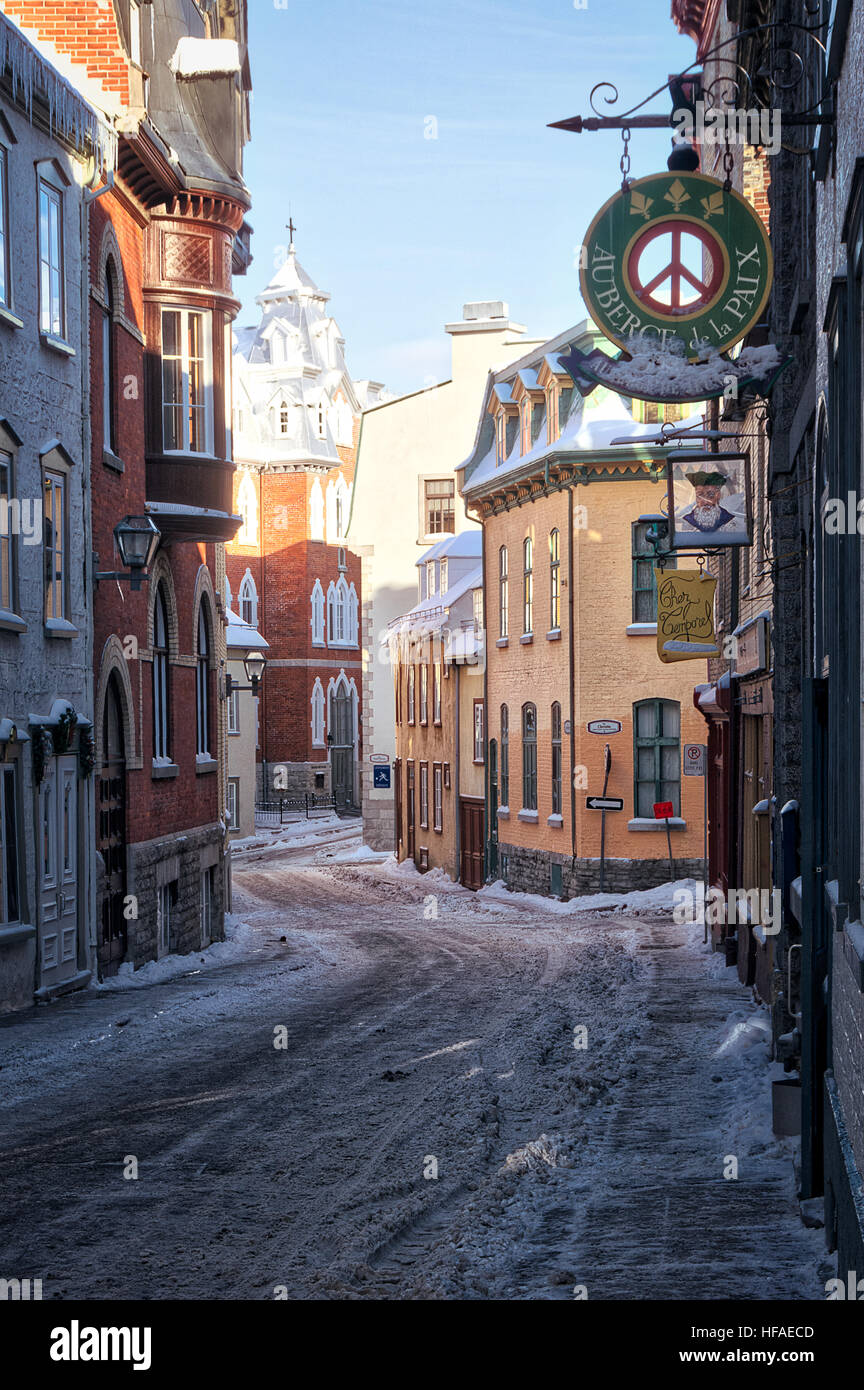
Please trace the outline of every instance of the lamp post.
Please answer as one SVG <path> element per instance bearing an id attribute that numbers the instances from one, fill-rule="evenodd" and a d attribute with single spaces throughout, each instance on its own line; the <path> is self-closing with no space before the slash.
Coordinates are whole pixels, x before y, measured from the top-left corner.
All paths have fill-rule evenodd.
<path id="1" fill-rule="evenodd" d="M 162 535 L 149 515 L 137 516 L 125 516 L 114 528 L 114 540 L 125 570 L 104 572 L 97 571 L 98 557 L 94 551 L 94 584 L 104 579 L 113 579 L 119 582 L 129 582 L 131 590 L 139 590 L 145 577 L 144 570 L 149 569 Z"/>

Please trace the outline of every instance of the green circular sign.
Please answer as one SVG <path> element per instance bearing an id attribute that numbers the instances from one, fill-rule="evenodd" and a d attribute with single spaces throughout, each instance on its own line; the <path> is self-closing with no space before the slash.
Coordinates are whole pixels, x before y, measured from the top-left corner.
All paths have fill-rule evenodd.
<path id="1" fill-rule="evenodd" d="M 679 338 L 691 359 L 699 343 L 707 342 L 722 352 L 741 340 L 758 320 L 771 288 L 774 261 L 764 223 L 745 199 L 716 180 L 701 174 L 663 172 L 637 180 L 612 196 L 596 215 L 586 235 L 580 269 L 581 291 L 592 318 L 611 340 L 626 351 L 632 351 L 635 339 L 668 343 Z"/>

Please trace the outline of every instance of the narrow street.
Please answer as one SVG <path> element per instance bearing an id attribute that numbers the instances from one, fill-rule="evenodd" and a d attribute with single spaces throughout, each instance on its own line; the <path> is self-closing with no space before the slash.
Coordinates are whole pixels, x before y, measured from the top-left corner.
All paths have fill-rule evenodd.
<path id="1" fill-rule="evenodd" d="M 166 983 L 119 991 L 89 991 L 0 1024 L 0 1173 L 5 1197 L 0 1218 L 6 1266 L 44 1280 L 44 1298 L 188 1298 L 289 1299 L 573 1299 L 578 1285 L 593 1299 L 823 1298 L 822 1236 L 800 1224 L 789 1149 L 771 1137 L 763 1018 L 723 961 L 700 946 L 701 929 L 674 925 L 666 912 L 559 914 L 393 872 L 384 865 L 321 862 L 320 851 L 298 850 L 267 857 L 249 855 L 234 872 L 235 912 L 256 933 L 247 960 L 205 969 L 192 954 L 188 973 Z M 723 1179 L 726 1156 L 738 1157 L 738 1180 Z M 587 1029 L 587 1047 L 573 1047 L 579 1026 Z"/>

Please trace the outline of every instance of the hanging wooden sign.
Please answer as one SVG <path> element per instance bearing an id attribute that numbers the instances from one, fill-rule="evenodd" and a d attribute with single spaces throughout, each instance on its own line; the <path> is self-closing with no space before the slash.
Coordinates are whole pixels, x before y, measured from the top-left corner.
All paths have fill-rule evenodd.
<path id="1" fill-rule="evenodd" d="M 708 343 L 720 354 L 742 340 L 759 318 L 771 290 L 773 261 L 768 235 L 760 217 L 742 196 L 704 174 L 662 171 L 630 183 L 603 204 L 586 233 L 580 271 L 582 295 L 593 319 L 611 341 L 630 353 L 635 345 L 671 347 L 676 338 L 690 360 L 697 358 L 700 346 Z"/>
<path id="2" fill-rule="evenodd" d="M 657 587 L 657 648 L 659 659 L 665 663 L 719 656 L 720 649 L 715 636 L 713 615 L 716 578 L 696 571 L 654 569 Z"/>

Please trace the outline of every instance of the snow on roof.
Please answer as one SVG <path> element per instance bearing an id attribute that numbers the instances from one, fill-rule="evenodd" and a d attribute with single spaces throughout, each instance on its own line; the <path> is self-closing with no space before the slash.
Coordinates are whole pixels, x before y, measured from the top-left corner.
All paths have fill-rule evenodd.
<path id="1" fill-rule="evenodd" d="M 169 64 L 170 70 L 178 77 L 239 73 L 241 65 L 239 47 L 236 41 L 231 39 L 206 39 L 184 35 L 178 41 L 177 46 Z"/>
<path id="2" fill-rule="evenodd" d="M 478 530 L 466 531 L 453 535 L 449 535 L 425 550 L 415 564 L 419 567 L 430 561 L 445 557 L 450 558 L 470 558 L 479 557 L 482 552 L 482 532 Z"/>
<path id="3" fill-rule="evenodd" d="M 296 294 L 301 291 L 308 291 L 326 301 L 330 297 L 327 292 L 321 291 L 297 259 L 296 252 L 292 245 L 283 261 L 261 295 L 257 296 L 257 302 L 262 305 L 273 299 Z"/>
<path id="4" fill-rule="evenodd" d="M 245 621 L 229 607 L 226 611 L 227 624 L 226 629 L 226 647 L 231 648 L 239 648 L 264 650 L 269 648 L 269 644 L 255 627 Z"/>
<path id="5" fill-rule="evenodd" d="M 392 637 L 402 632 L 413 631 L 415 634 L 432 631 L 445 624 L 450 610 L 456 602 L 471 590 L 482 587 L 482 566 L 477 566 L 460 578 L 442 594 L 436 594 L 422 601 L 393 622 L 380 641 L 383 647 Z"/>

